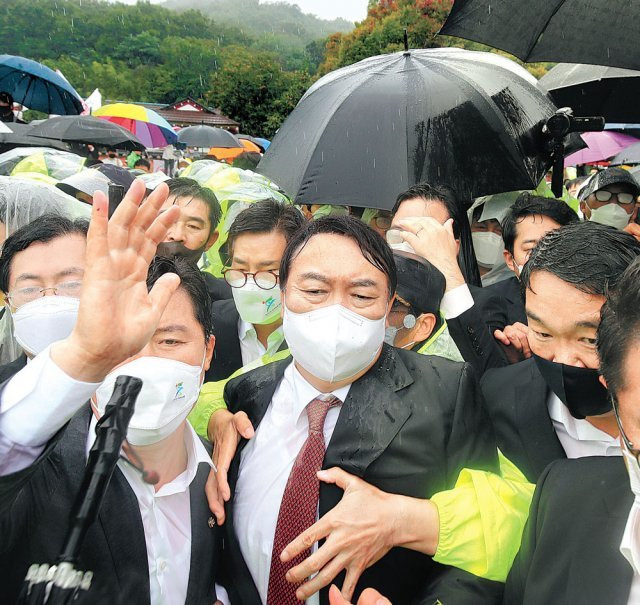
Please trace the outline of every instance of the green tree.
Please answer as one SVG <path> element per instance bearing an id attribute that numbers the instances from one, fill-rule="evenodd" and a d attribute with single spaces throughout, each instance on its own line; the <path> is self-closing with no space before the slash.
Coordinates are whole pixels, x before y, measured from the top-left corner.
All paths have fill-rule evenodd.
<path id="1" fill-rule="evenodd" d="M 311 77 L 306 72 L 285 72 L 274 54 L 263 51 L 253 51 L 232 45 L 221 52 L 221 67 L 211 76 L 211 89 L 206 97 L 208 103 L 220 108 L 240 122 L 244 130 L 253 134 L 272 136 L 311 82 Z"/>

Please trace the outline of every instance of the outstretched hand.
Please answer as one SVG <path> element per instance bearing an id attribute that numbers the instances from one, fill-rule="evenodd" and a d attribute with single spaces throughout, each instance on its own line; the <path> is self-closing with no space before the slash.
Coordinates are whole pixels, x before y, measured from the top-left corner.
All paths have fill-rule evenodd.
<path id="1" fill-rule="evenodd" d="M 86 264 L 77 323 L 69 338 L 53 346 L 51 352 L 52 358 L 58 366 L 74 379 L 89 382 L 100 382 L 113 368 L 141 350 L 151 338 L 169 300 L 179 285 L 179 278 L 173 274 L 164 274 L 148 293 L 146 285 L 147 272 L 159 243 L 163 241 L 170 227 L 178 218 L 179 208 L 173 206 L 162 213 L 160 209 L 168 194 L 168 187 L 162 183 L 144 202 L 145 184 L 136 179 L 109 221 L 108 216 L 108 204 L 106 196 L 100 192 L 95 193 L 90 225 L 87 237 Z"/>

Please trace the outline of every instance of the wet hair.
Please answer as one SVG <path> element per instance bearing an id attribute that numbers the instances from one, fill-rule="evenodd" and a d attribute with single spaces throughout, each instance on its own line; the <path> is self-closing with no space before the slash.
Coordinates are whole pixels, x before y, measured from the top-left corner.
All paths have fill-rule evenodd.
<path id="1" fill-rule="evenodd" d="M 610 288 L 615 288 L 625 270 L 640 254 L 640 243 L 628 233 L 590 221 L 584 221 L 570 224 L 548 233 L 541 239 L 533 250 L 520 275 L 520 285 L 523 298 L 530 285 L 531 277 L 535 272 L 546 271 L 585 293 L 604 296 Z"/>
<path id="2" fill-rule="evenodd" d="M 222 212 L 219 202 L 213 191 L 207 187 L 201 186 L 195 179 L 180 177 L 166 180 L 165 182 L 169 188 L 169 196 L 174 196 L 176 200 L 186 198 L 199 200 L 206 204 L 211 227 L 210 234 L 216 229 L 221 218 Z"/>
<path id="3" fill-rule="evenodd" d="M 277 232 L 282 234 L 287 244 L 296 232 L 300 229 L 305 222 L 304 217 L 300 211 L 293 206 L 271 199 L 265 199 L 254 203 L 239 213 L 229 228 L 227 241 L 230 258 L 233 253 L 233 244 L 237 236 L 246 233 L 266 233 Z"/>
<path id="4" fill-rule="evenodd" d="M 140 167 L 138 166 L 143 166 L 150 169 L 151 165 L 150 163 L 147 159 L 143 158 L 139 158 L 136 162 L 135 161 L 134 168 Z"/>
<path id="5" fill-rule="evenodd" d="M 630 347 L 640 338 L 640 259 L 636 259 L 625 271 L 618 282 L 617 287 L 608 291 L 608 298 L 601 310 L 601 320 L 597 333 L 597 348 L 600 361 L 600 372 L 606 380 L 609 392 L 615 397 L 618 392 L 625 388 L 625 364 Z"/>
<path id="6" fill-rule="evenodd" d="M 73 220 L 58 214 L 49 213 L 36 218 L 28 224 L 18 229 L 5 240 L 0 257 L 0 290 L 6 294 L 8 292 L 12 262 L 16 254 L 26 249 L 34 243 L 46 243 L 63 236 L 78 234 L 86 238 L 89 224 L 87 220 L 81 219 Z"/>
<path id="7" fill-rule="evenodd" d="M 517 225 L 529 216 L 541 216 L 549 218 L 562 226 L 575 222 L 579 222 L 579 217 L 568 204 L 561 200 L 534 195 L 523 191 L 509 209 L 502 221 L 502 236 L 506 250 L 513 254 L 515 241 L 517 234 Z"/>
<path id="8" fill-rule="evenodd" d="M 333 234 L 348 237 L 356 243 L 366 260 L 386 275 L 388 280 L 389 299 L 395 293 L 397 285 L 397 274 L 392 252 L 385 240 L 373 229 L 357 218 L 349 216 L 329 216 L 306 222 L 302 228 L 298 230 L 289 242 L 282 258 L 279 273 L 281 288 L 285 290 L 291 264 L 313 236 L 324 234 Z"/>
<path id="9" fill-rule="evenodd" d="M 146 282 L 149 291 L 162 275 L 169 273 L 175 273 L 180 279 L 179 289 L 185 291 L 191 301 L 196 319 L 203 329 L 206 340 L 213 334 L 213 326 L 210 308 L 211 300 L 204 276 L 195 264 L 184 258 L 178 257 L 169 258 L 156 256 L 150 264 Z"/>
<path id="10" fill-rule="evenodd" d="M 411 187 L 398 195 L 392 211 L 394 216 L 403 202 L 417 198 L 426 201 L 438 201 L 444 205 L 450 218 L 453 218 L 453 233 L 455 238 L 460 241 L 460 249 L 458 257 L 458 264 L 467 284 L 479 286 L 481 282 L 472 242 L 471 230 L 468 218 L 466 214 L 465 206 L 452 189 L 441 185 L 436 186 L 423 182 Z"/>

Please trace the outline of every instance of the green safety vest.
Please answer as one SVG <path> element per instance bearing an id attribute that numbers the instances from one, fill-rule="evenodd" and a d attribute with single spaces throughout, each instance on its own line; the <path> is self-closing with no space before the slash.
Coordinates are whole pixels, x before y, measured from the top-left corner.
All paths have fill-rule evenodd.
<path id="1" fill-rule="evenodd" d="M 455 361 L 463 362 L 464 360 L 450 334 L 448 328 L 446 321 L 442 315 L 443 322 L 440 328 L 429 337 L 420 347 L 416 352 L 423 355 L 435 355 Z"/>

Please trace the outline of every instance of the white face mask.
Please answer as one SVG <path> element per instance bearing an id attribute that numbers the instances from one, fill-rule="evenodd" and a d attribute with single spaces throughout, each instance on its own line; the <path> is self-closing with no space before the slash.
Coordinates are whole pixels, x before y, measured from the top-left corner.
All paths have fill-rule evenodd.
<path id="1" fill-rule="evenodd" d="M 26 352 L 34 356 L 38 354 L 53 343 L 67 338 L 72 332 L 77 320 L 79 305 L 79 298 L 53 295 L 40 297 L 19 307 L 12 315 L 15 339 Z"/>
<path id="2" fill-rule="evenodd" d="M 261 289 L 256 284 L 247 282 L 245 285 L 239 288 L 232 288 L 232 292 L 234 301 L 239 314 L 242 320 L 249 323 L 258 325 L 267 324 L 271 324 L 279 319 L 282 305 L 281 300 L 281 292 L 278 286 L 268 290 Z"/>
<path id="3" fill-rule="evenodd" d="M 497 264 L 504 250 L 504 243 L 501 236 L 492 232 L 473 232 L 472 235 L 473 246 L 478 264 L 486 268 L 492 268 Z"/>
<path id="4" fill-rule="evenodd" d="M 384 342 L 392 346 L 393 346 L 399 330 L 400 328 L 392 326 L 388 326 L 385 330 Z"/>
<path id="5" fill-rule="evenodd" d="M 135 410 L 128 427 L 127 440 L 131 445 L 142 446 L 156 443 L 170 436 L 187 417 L 196 401 L 202 384 L 201 377 L 203 366 L 194 366 L 172 359 L 148 356 L 138 358 L 119 367 L 108 374 L 96 392 L 95 396 L 98 413 L 102 416 L 112 395 L 117 376 L 127 375 L 139 378 L 144 382 L 135 404 Z"/>
<path id="6" fill-rule="evenodd" d="M 597 223 L 614 227 L 620 230 L 624 229 L 629 223 L 631 216 L 621 207 L 615 203 L 610 203 L 598 208 L 596 208 L 591 210 L 590 220 Z"/>
<path id="7" fill-rule="evenodd" d="M 294 360 L 316 378 L 328 382 L 338 382 L 354 376 L 366 368 L 373 360 L 381 348 L 385 335 L 386 315 L 373 321 L 337 304 L 304 313 L 294 313 L 285 306 L 283 324 L 284 335 Z"/>
<path id="8" fill-rule="evenodd" d="M 409 253 L 416 254 L 415 250 L 412 247 L 408 242 L 404 241 L 405 242 L 399 243 L 389 244 L 390 248 L 393 250 L 401 251 Z"/>

